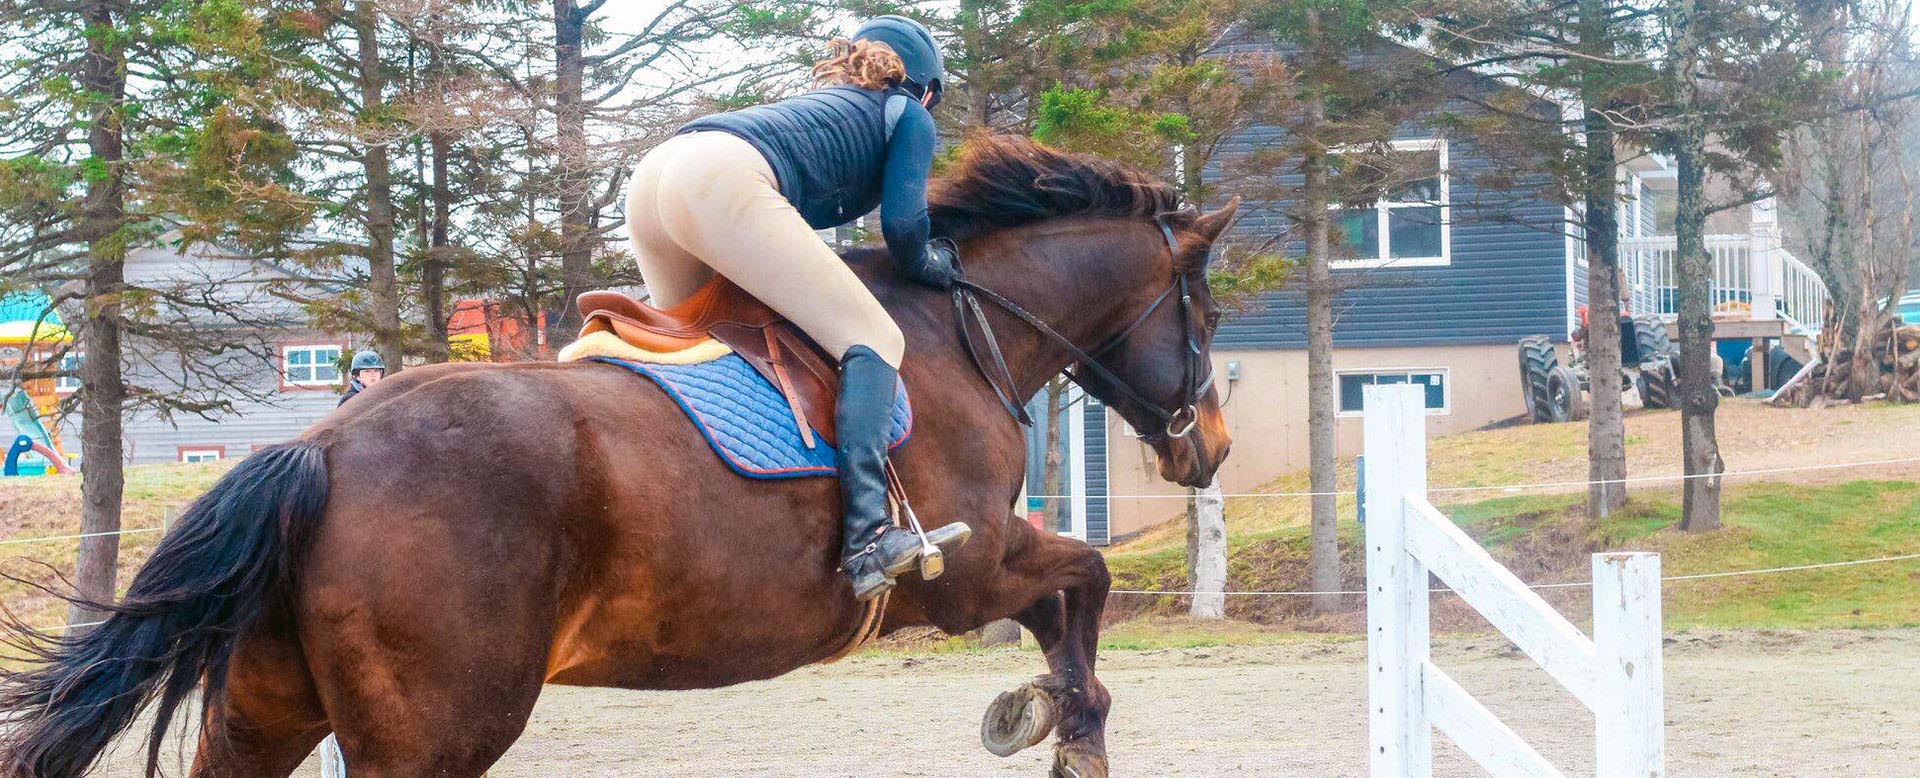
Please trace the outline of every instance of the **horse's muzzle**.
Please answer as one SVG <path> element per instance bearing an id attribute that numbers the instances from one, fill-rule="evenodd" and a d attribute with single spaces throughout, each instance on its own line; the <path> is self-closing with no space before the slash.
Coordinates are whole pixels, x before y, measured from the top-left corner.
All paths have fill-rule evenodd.
<path id="1" fill-rule="evenodd" d="M 1232 441 L 1217 410 L 1201 412 L 1189 433 L 1177 438 L 1162 437 L 1155 445 L 1161 478 L 1191 488 L 1202 488 L 1211 483 L 1230 450 Z"/>

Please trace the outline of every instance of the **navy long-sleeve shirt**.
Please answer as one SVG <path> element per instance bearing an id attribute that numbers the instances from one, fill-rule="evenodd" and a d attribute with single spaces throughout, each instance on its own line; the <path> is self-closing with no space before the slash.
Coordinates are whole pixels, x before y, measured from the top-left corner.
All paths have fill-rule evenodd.
<path id="1" fill-rule="evenodd" d="M 926 189 L 937 140 L 932 117 L 927 110 L 902 89 L 868 90 L 849 85 L 824 87 L 780 102 L 695 119 L 682 127 L 679 132 L 721 131 L 743 138 L 761 152 L 774 171 L 780 191 L 815 230 L 844 225 L 879 206 L 885 242 L 904 275 L 920 279 L 929 268 Z"/>

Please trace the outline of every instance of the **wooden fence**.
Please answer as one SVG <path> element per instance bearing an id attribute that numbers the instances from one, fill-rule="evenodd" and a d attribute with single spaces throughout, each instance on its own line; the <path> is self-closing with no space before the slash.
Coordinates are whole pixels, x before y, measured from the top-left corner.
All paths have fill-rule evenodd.
<path id="1" fill-rule="evenodd" d="M 1665 775 L 1659 556 L 1645 553 L 1611 553 L 1592 556 L 1594 637 L 1587 637 L 1428 502 L 1424 392 L 1418 385 L 1366 386 L 1364 418 L 1370 756 L 1371 778 L 1430 778 L 1432 771 L 1431 731 L 1438 729 L 1494 776 L 1563 776 L 1562 772 L 1431 662 L 1429 622 L 1430 574 L 1469 604 L 1593 713 L 1595 724 L 1595 778 L 1659 778 Z"/>

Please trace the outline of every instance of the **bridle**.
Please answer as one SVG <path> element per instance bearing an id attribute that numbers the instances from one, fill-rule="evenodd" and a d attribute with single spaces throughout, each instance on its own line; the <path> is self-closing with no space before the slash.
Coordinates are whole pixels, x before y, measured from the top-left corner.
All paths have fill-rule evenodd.
<path id="1" fill-rule="evenodd" d="M 1043 320 L 1002 295 L 962 277 L 955 279 L 952 293 L 961 340 L 974 364 L 1005 408 L 1024 426 L 1034 423 L 1013 389 L 1014 379 L 979 300 L 984 299 L 1027 324 L 1074 357 L 1064 375 L 1090 393 L 1089 378 L 1097 379 L 1129 402 L 1155 417 L 1161 429 L 1146 432 L 1142 439 L 1149 444 L 1188 437 L 1198 424 L 1198 401 L 1212 385 L 1214 379 L 1210 362 L 1206 359 L 1201 344 L 1203 323 L 1193 320 L 1192 283 L 1204 283 L 1204 265 L 1194 270 L 1178 270 L 1179 245 L 1165 213 L 1154 216 L 1175 265 L 1172 282 L 1128 326 L 1090 351 L 1083 350 Z M 1171 411 L 1154 402 L 1100 362 L 1100 357 L 1126 341 L 1170 299 L 1177 301 L 1184 334 L 1181 398 Z M 968 324 L 970 318 L 977 323 L 986 347 L 985 359 Z"/>

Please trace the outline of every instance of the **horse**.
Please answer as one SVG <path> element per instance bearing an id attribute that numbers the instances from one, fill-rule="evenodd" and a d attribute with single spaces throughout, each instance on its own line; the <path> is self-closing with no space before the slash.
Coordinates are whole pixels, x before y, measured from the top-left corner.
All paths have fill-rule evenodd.
<path id="1" fill-rule="evenodd" d="M 10 629 L 10 644 L 30 650 L 34 664 L 0 677 L 0 771 L 12 778 L 78 778 L 146 706 L 155 709 L 145 768 L 155 774 L 163 732 L 197 684 L 202 706 L 193 778 L 285 777 L 332 731 L 355 778 L 478 778 L 520 736 L 544 684 L 660 690 L 709 688 L 774 677 L 833 656 L 861 626 L 862 610 L 836 566 L 838 490 L 831 477 L 748 482 L 711 456 L 674 403 L 623 367 L 580 362 L 424 365 L 377 384 L 296 439 L 244 458 L 177 520 L 101 626 L 64 638 Z M 966 281 L 949 293 L 900 281 L 883 249 L 852 249 L 846 257 L 907 334 L 904 378 L 917 412 L 910 441 L 893 456 L 900 477 L 929 528 L 965 520 L 975 533 L 934 582 L 905 575 L 884 608 L 882 631 L 926 624 L 956 634 L 1011 616 L 1035 636 L 1049 670 L 1028 688 L 1052 715 L 1018 711 L 999 726 L 1009 751 L 1055 736 L 1054 777 L 1103 778 L 1109 769 L 1103 732 L 1112 697 L 1095 675 L 1097 640 L 1110 579 L 1101 554 L 1083 542 L 1037 530 L 1012 512 L 1026 472 L 1018 403 L 1067 369 L 1152 444 L 1162 477 L 1191 487 L 1208 484 L 1231 446 L 1211 381 L 1209 347 L 1219 313 L 1204 281 L 1211 245 L 1231 221 L 1235 204 L 1207 214 L 1181 207 L 1173 187 L 1133 168 L 1011 139 L 975 139 L 929 193 L 933 229 L 958 241 Z"/>

